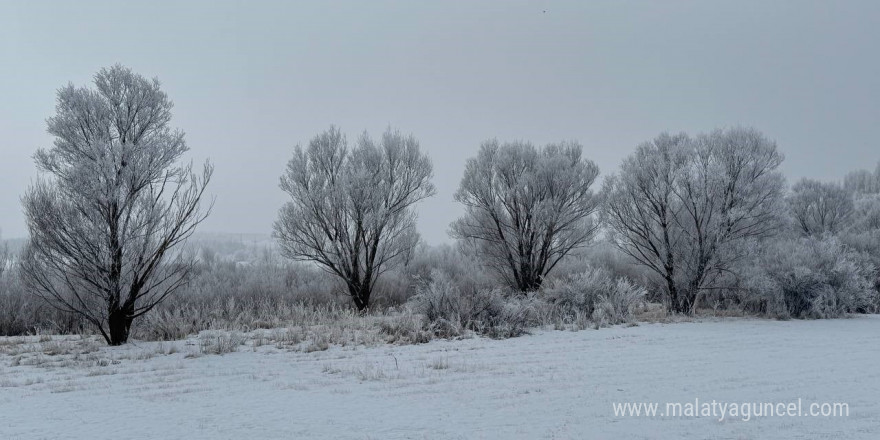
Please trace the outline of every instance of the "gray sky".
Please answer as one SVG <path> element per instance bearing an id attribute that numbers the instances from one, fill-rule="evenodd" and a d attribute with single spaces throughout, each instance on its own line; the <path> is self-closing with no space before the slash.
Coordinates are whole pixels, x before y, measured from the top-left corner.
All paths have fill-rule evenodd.
<path id="1" fill-rule="evenodd" d="M 158 77 L 175 104 L 173 125 L 185 130 L 194 160 L 210 157 L 217 167 L 210 191 L 217 197 L 215 209 L 202 231 L 269 233 L 284 198 L 277 181 L 294 147 L 335 123 L 353 138 L 365 129 L 376 136 L 389 125 L 414 134 L 434 160 L 437 195 L 420 205 L 420 230 L 428 243 L 446 241 L 448 224 L 462 212 L 452 199 L 467 160 L 485 138 L 530 140 L 538 144 L 575 138 L 606 176 L 640 143 L 665 130 L 696 132 L 737 124 L 754 125 L 776 140 L 787 157 L 783 167 L 790 180 L 805 176 L 835 180 L 851 169 L 873 167 L 880 157 L 875 133 L 880 123 L 880 2 L 785 1 L 506 2 L 237 2 L 191 1 L 182 2 L 0 1 L 0 228 L 7 239 L 27 235 L 18 198 L 37 174 L 31 157 L 36 148 L 52 145 L 44 124 L 54 111 L 56 89 L 70 82 L 84 86 L 100 68 L 119 62 L 148 77 Z"/>

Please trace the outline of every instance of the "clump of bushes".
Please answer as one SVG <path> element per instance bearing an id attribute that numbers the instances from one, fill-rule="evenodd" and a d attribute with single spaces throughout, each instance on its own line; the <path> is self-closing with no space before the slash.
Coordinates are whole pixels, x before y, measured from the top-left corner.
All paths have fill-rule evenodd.
<path id="1" fill-rule="evenodd" d="M 637 307 L 644 302 L 647 292 L 645 288 L 624 277 L 614 277 L 608 269 L 594 267 L 589 267 L 581 272 L 570 274 L 566 277 L 553 280 L 544 290 L 544 299 L 551 304 L 557 319 L 582 319 L 586 317 L 598 325 L 612 325 L 630 321 Z"/>
<path id="2" fill-rule="evenodd" d="M 868 313 L 877 311 L 877 293 L 873 284 L 876 275 L 868 257 L 845 246 L 836 237 L 824 236 L 775 241 L 768 243 L 759 261 L 759 269 L 746 280 L 747 302 L 771 315 L 783 318 L 835 318 L 851 313 Z"/>
<path id="3" fill-rule="evenodd" d="M 400 313 L 400 314 L 389 316 L 379 321 L 379 332 L 387 337 L 385 339 L 387 343 L 413 344 L 426 343 L 433 339 L 435 335 L 426 325 L 422 316 L 408 313 Z"/>
<path id="4" fill-rule="evenodd" d="M 554 325 L 561 328 L 570 323 L 584 329 L 590 324 L 597 326 L 617 324 L 630 321 L 638 306 L 643 303 L 647 292 L 645 288 L 625 278 L 615 278 L 607 269 L 589 268 L 584 271 L 553 280 L 544 288 L 538 292 L 525 293 L 495 288 L 483 288 L 460 285 L 443 272 L 434 271 L 428 282 L 423 283 L 409 302 L 412 311 L 425 316 L 435 335 L 442 337 L 453 337 L 461 335 L 464 330 L 470 330 L 480 334 L 498 338 L 518 336 L 526 332 L 528 328 L 543 325 Z"/>
<path id="5" fill-rule="evenodd" d="M 470 330 L 483 335 L 497 338 L 514 337 L 525 333 L 527 328 L 540 323 L 539 301 L 536 301 L 533 295 L 517 295 L 500 288 L 485 288 L 457 283 L 442 271 L 434 270 L 429 279 L 421 283 L 415 296 L 410 298 L 409 305 L 413 312 L 424 315 L 432 331 L 439 337 L 453 337 L 461 335 L 464 330 Z"/>

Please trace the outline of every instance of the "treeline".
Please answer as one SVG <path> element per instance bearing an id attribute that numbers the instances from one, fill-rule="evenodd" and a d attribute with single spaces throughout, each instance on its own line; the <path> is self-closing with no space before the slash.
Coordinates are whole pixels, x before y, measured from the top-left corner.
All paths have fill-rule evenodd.
<path id="1" fill-rule="evenodd" d="M 47 123 L 55 145 L 34 155 L 38 168 L 46 174 L 22 198 L 31 238 L 14 261 L 2 257 L 0 333 L 12 334 L 50 328 L 60 331 L 97 330 L 111 346 L 126 343 L 139 317 L 145 337 L 171 338 L 208 328 L 284 325 L 286 313 L 301 314 L 303 305 L 339 304 L 346 298 L 361 313 L 400 306 L 427 319 L 425 326 L 436 335 L 455 335 L 467 329 L 497 336 L 517 335 L 529 326 L 550 323 L 581 326 L 623 322 L 659 303 L 662 313 L 690 315 L 706 310 L 783 317 L 836 317 L 851 313 L 874 313 L 880 306 L 880 171 L 856 171 L 839 183 L 803 179 L 789 188 L 779 168 L 784 159 L 775 142 L 754 128 L 732 127 L 695 135 L 665 133 L 641 145 L 599 184 L 599 170 L 576 142 L 562 142 L 539 147 L 527 142 L 486 141 L 467 163 L 456 197 L 465 214 L 449 227 L 455 246 L 420 247 L 414 206 L 434 195 L 432 162 L 415 137 L 389 128 L 377 139 L 365 133 L 352 142 L 335 126 L 295 149 L 279 186 L 290 196 L 273 227 L 283 260 L 269 254 L 256 265 L 240 265 L 220 259 L 209 249 L 188 253 L 183 246 L 211 210 L 203 202 L 214 168 L 207 162 L 199 173 L 179 160 L 188 149 L 183 132 L 170 126 L 172 104 L 155 79 L 149 80 L 119 65 L 98 72 L 93 89 L 68 86 L 59 90 L 57 112 Z"/>

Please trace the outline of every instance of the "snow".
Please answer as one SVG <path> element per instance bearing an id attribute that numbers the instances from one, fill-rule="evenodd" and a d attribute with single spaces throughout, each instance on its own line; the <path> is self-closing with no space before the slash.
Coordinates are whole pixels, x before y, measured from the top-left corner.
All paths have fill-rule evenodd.
<path id="1" fill-rule="evenodd" d="M 698 438 L 739 439 L 772 438 L 877 438 L 880 432 L 880 316 L 865 316 L 850 319 L 814 321 L 780 321 L 733 319 L 671 324 L 645 324 L 575 332 L 546 330 L 511 340 L 468 339 L 411 346 L 337 347 L 310 353 L 283 350 L 271 345 L 244 345 L 231 354 L 194 356 L 199 350 L 196 340 L 161 343 L 140 342 L 121 348 L 100 347 L 94 352 L 68 356 L 58 363 L 47 353 L 28 356 L 0 355 L 0 439 L 269 439 L 312 438 L 368 439 L 657 438 Z M 616 417 L 613 402 L 693 402 L 695 398 L 728 402 L 846 402 L 850 410 L 848 417 L 769 417 L 719 420 L 712 417 Z"/>

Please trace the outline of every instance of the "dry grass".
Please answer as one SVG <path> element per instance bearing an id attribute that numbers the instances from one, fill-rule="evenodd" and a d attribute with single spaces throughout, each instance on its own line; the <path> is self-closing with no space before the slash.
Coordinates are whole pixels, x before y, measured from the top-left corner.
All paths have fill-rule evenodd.
<path id="1" fill-rule="evenodd" d="M 142 344 L 134 342 L 123 347 L 107 347 L 102 338 L 92 336 L 58 335 L 40 335 L 38 336 L 24 336 L 0 338 L 0 362 L 9 367 L 32 366 L 46 369 L 69 368 L 78 368 L 91 369 L 91 375 L 100 375 L 97 369 L 133 361 L 141 361 L 158 356 L 167 356 L 180 352 L 184 341 L 172 342 L 163 342 L 156 344 Z"/>
<path id="2" fill-rule="evenodd" d="M 425 343 L 438 338 L 468 338 L 481 334 L 496 338 L 513 337 L 524 333 L 530 328 L 549 328 L 560 330 L 577 331 L 600 326 L 584 313 L 556 313 L 551 305 L 535 300 L 507 302 L 493 297 L 498 304 L 495 311 L 483 317 L 486 321 L 471 321 L 468 328 L 457 321 L 440 318 L 431 321 L 425 316 L 409 309 L 378 311 L 362 314 L 340 306 L 314 306 L 303 304 L 291 306 L 285 312 L 290 319 L 289 325 L 268 329 L 239 330 L 238 325 L 216 325 L 215 329 L 203 330 L 194 335 L 186 335 L 175 341 L 160 341 L 156 344 L 142 343 L 135 340 L 123 347 L 107 347 L 101 338 L 93 335 L 37 335 L 0 338 L 0 355 L 6 355 L 9 366 L 34 365 L 48 368 L 71 366 L 98 368 L 131 360 L 142 360 L 157 356 L 167 356 L 179 353 L 187 357 L 233 353 L 244 348 L 255 351 L 266 345 L 290 351 L 309 352 L 324 351 L 333 346 L 375 346 L 387 344 L 407 345 Z M 661 305 L 643 304 L 635 309 L 631 322 L 671 322 Z"/>
<path id="3" fill-rule="evenodd" d="M 198 337 L 199 343 L 199 349 L 201 354 L 221 355 L 237 351 L 238 347 L 244 344 L 246 340 L 244 336 L 239 332 L 205 331 L 200 333 Z"/>

